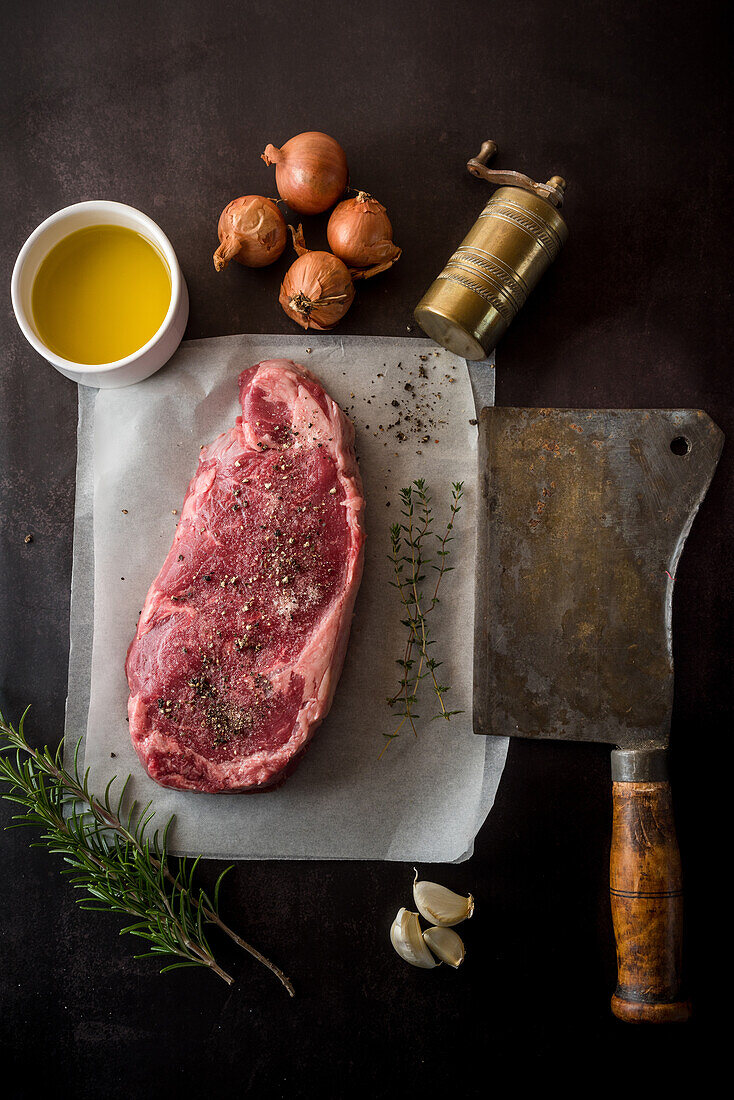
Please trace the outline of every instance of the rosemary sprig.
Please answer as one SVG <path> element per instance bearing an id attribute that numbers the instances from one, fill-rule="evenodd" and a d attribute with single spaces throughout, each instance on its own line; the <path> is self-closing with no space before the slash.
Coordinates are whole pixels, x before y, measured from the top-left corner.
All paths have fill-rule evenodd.
<path id="1" fill-rule="evenodd" d="M 36 826 L 43 830 L 33 847 L 44 847 L 62 857 L 66 866 L 61 870 L 81 893 L 77 900 L 82 908 L 123 913 L 134 919 L 121 930 L 147 941 L 150 949 L 134 957 L 174 958 L 160 972 L 191 966 L 206 967 L 231 986 L 234 979 L 218 965 L 207 938 L 206 925 L 214 925 L 257 960 L 268 968 L 294 997 L 294 988 L 283 972 L 224 923 L 219 914 L 219 890 L 229 867 L 218 876 L 212 898 L 193 881 L 200 860 L 179 859 L 175 873 L 167 863 L 167 837 L 173 818 L 169 820 L 161 838 L 158 831 L 148 836 L 147 829 L 154 814 L 149 804 L 141 810 L 134 801 L 126 813 L 123 808 L 129 775 L 114 805 L 111 799 L 114 777 L 100 800 L 88 788 L 89 771 L 80 774 L 76 750 L 73 774 L 62 765 L 63 741 L 56 752 L 29 747 L 23 731 L 27 709 L 16 730 L 0 713 L 0 779 L 10 785 L 2 797 L 22 808 L 7 827 Z"/>
<path id="2" fill-rule="evenodd" d="M 393 524 L 390 529 L 391 549 L 389 554 L 395 578 L 391 583 L 398 591 L 406 617 L 400 621 L 408 630 L 403 657 L 397 660 L 401 673 L 397 691 L 387 702 L 392 709 L 400 705 L 401 721 L 391 733 L 382 734 L 386 739 L 381 756 L 395 737 L 399 736 L 406 721 L 417 738 L 415 706 L 421 681 L 430 676 L 432 689 L 438 700 L 439 710 L 433 717 L 448 720 L 462 711 L 446 709 L 444 697 L 451 687 L 438 681 L 437 671 L 442 662 L 430 655 L 429 650 L 436 642 L 431 636 L 428 618 L 439 602 L 438 592 L 444 576 L 453 568 L 448 562 L 456 517 L 460 510 L 464 482 L 453 483 L 450 516 L 442 536 L 433 532 L 432 497 L 424 479 L 418 479 L 400 491 L 402 522 Z M 432 596 L 425 596 L 424 585 L 428 565 L 438 573 Z M 440 563 L 435 565 L 428 548 L 434 538 L 438 544 L 435 553 Z"/>

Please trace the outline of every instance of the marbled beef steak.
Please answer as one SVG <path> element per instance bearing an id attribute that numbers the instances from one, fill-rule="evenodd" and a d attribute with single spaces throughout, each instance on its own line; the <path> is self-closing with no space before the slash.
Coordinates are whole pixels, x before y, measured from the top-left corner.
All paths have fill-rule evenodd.
<path id="1" fill-rule="evenodd" d="M 200 452 L 198 470 L 188 488 L 172 548 L 149 591 L 127 657 L 130 732 L 135 749 L 151 777 L 164 786 L 208 792 L 252 791 L 273 786 L 286 776 L 329 709 L 343 663 L 363 562 L 363 492 L 353 447 L 353 425 L 307 370 L 287 360 L 270 360 L 242 372 L 239 380 L 242 414 L 233 427 Z"/>

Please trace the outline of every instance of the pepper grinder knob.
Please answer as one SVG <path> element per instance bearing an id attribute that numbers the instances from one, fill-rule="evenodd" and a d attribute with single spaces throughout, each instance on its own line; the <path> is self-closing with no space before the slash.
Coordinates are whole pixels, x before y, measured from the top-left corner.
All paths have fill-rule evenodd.
<path id="1" fill-rule="evenodd" d="M 498 147 L 497 143 L 491 140 L 485 140 L 482 144 L 479 154 L 473 160 L 485 165 L 495 156 L 498 151 Z"/>

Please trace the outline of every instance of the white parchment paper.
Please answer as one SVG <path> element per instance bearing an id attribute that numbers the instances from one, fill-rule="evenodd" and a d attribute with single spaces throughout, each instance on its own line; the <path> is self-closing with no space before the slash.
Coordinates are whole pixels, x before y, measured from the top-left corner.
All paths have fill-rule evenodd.
<path id="1" fill-rule="evenodd" d="M 236 336 L 185 342 L 165 369 L 139 385 L 115 390 L 79 389 L 78 461 L 66 739 L 67 753 L 82 737 L 84 765 L 90 768 L 92 789 L 102 791 L 111 777 L 132 775 L 130 793 L 144 803 L 151 799 L 161 825 L 175 813 L 171 851 L 227 859 L 379 859 L 448 862 L 469 858 L 475 836 L 493 803 L 507 752 L 505 740 L 474 736 L 471 723 L 472 641 L 476 488 L 476 436 L 474 403 L 466 363 L 428 341 L 409 339 L 305 336 Z M 230 427 L 238 413 L 237 374 L 245 367 L 274 356 L 292 358 L 308 366 L 354 421 L 367 502 L 366 564 L 345 665 L 331 711 L 294 774 L 278 790 L 258 795 L 207 795 L 163 789 L 148 778 L 131 746 L 126 719 L 127 687 L 123 666 L 143 600 L 169 549 L 186 487 L 196 468 L 199 447 Z M 454 571 L 444 579 L 443 601 L 433 614 L 443 680 L 451 684 L 450 708 L 464 711 L 449 723 L 430 720 L 434 699 L 425 684 L 418 741 L 408 733 L 393 741 L 380 761 L 384 737 L 396 724 L 384 700 L 395 690 L 404 636 L 397 594 L 390 584 L 388 525 L 399 517 L 398 489 L 416 477 L 426 477 L 434 496 L 437 526 L 446 520 L 451 481 L 465 481 L 465 497 L 453 544 Z M 479 373 L 479 385 L 491 391 L 491 379 Z"/>

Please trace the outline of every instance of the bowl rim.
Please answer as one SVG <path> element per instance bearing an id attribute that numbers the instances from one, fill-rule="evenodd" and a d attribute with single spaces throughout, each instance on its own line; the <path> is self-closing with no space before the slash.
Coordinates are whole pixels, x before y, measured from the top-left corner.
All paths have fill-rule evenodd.
<path id="1" fill-rule="evenodd" d="M 37 352 L 55 367 L 63 371 L 70 370 L 84 374 L 111 372 L 125 367 L 139 360 L 163 337 L 173 322 L 180 302 L 182 277 L 176 254 L 170 241 L 158 224 L 144 212 L 127 204 L 111 200 L 86 200 L 60 209 L 43 220 L 29 236 L 21 248 L 15 261 L 11 281 L 11 300 L 16 319 L 25 338 Z M 100 219 L 99 224 L 112 224 L 105 220 L 105 214 L 115 210 L 124 212 L 140 222 L 164 256 L 168 266 L 171 279 L 171 295 L 168 310 L 159 328 L 146 343 L 125 358 L 100 364 L 79 363 L 59 356 L 40 340 L 29 323 L 21 301 L 20 286 L 21 276 L 30 251 L 39 239 L 55 224 L 68 218 L 71 214 L 82 211 L 99 213 Z"/>

